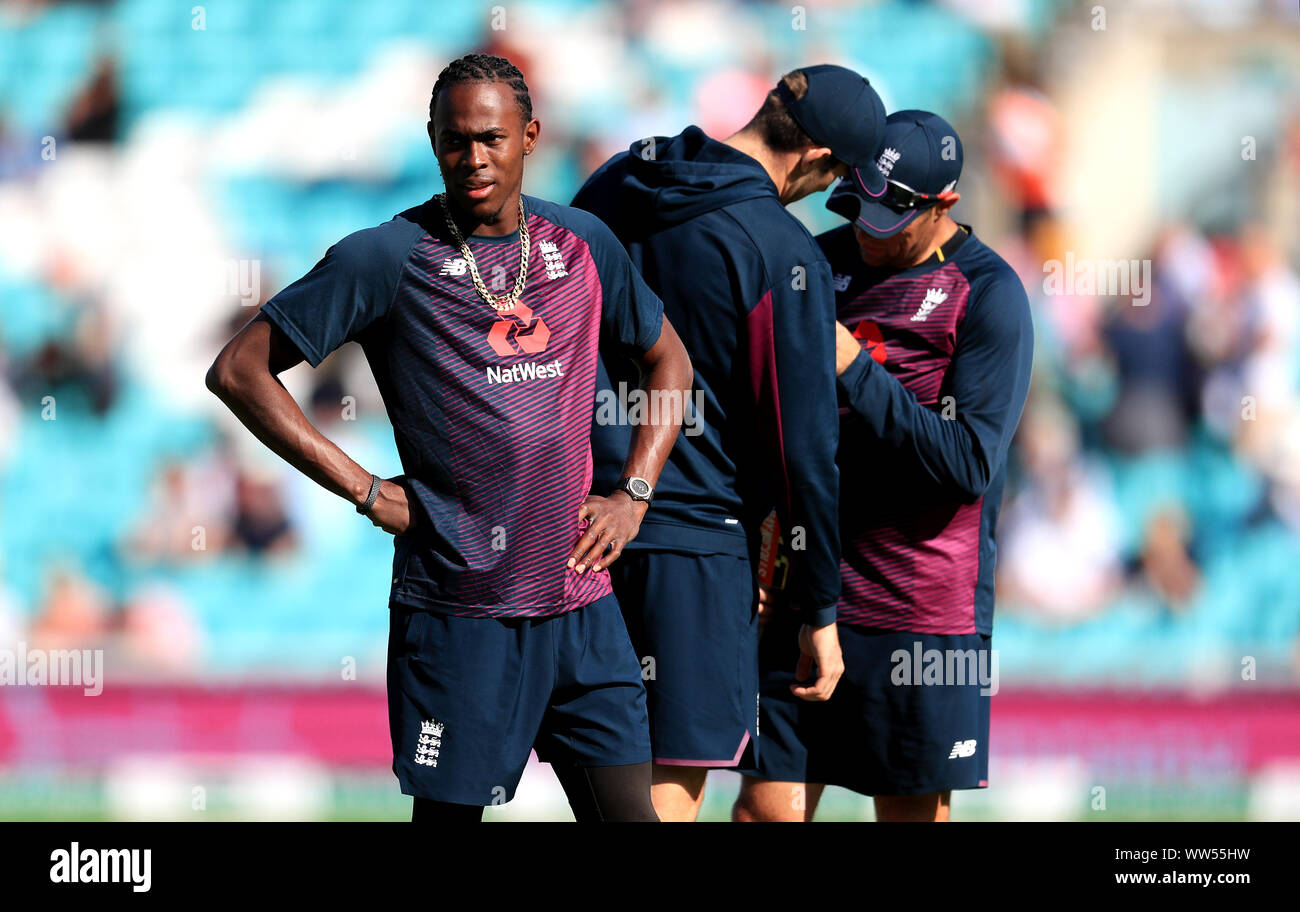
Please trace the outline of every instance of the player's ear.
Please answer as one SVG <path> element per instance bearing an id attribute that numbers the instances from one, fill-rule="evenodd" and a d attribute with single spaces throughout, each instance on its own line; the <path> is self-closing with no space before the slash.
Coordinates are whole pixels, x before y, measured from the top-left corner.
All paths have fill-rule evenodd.
<path id="1" fill-rule="evenodd" d="M 541 130 L 541 126 L 540 122 L 537 118 L 533 118 L 524 126 L 524 155 L 531 154 L 539 138 Z"/>
<path id="2" fill-rule="evenodd" d="M 946 191 L 938 195 L 939 201 L 935 207 L 938 213 L 941 215 L 947 214 L 952 208 L 961 198 L 959 193 L 955 191 Z"/>
<path id="3" fill-rule="evenodd" d="M 426 126 L 426 130 L 430 141 L 431 146 L 436 155 L 436 144 L 433 121 L 430 119 Z"/>
<path id="4" fill-rule="evenodd" d="M 827 168 L 830 162 L 834 161 L 833 154 L 829 147 L 815 147 L 805 149 L 800 158 L 799 165 L 808 173 L 813 173 Z"/>

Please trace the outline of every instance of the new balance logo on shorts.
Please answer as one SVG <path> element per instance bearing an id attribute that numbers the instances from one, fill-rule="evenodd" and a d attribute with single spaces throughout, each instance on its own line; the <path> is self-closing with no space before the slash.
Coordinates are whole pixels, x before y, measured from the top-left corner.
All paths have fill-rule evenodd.
<path id="1" fill-rule="evenodd" d="M 976 750 L 977 740 L 971 739 L 972 740 L 959 741 L 955 742 L 948 759 L 952 759 L 965 758 L 973 756 Z"/>
<path id="2" fill-rule="evenodd" d="M 421 722 L 421 733 L 418 740 L 414 760 L 418 764 L 437 768 L 444 729 L 444 724 L 431 719 Z"/>

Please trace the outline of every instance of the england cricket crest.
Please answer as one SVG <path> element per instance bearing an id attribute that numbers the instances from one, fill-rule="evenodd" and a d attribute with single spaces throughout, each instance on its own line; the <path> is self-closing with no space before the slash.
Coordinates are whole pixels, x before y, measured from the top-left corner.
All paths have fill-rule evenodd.
<path id="1" fill-rule="evenodd" d="M 546 274 L 548 279 L 558 279 L 568 275 L 560 250 L 553 241 L 540 241 L 539 247 L 542 254 Z"/>
<path id="2" fill-rule="evenodd" d="M 414 760 L 417 764 L 433 767 L 437 767 L 444 728 L 444 724 L 432 719 L 421 722 L 421 733 L 417 742 Z"/>

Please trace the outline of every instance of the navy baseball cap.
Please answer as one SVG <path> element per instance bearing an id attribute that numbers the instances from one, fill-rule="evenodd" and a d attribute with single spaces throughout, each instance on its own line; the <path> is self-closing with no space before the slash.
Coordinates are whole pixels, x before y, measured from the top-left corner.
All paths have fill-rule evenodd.
<path id="1" fill-rule="evenodd" d="M 884 136 L 886 115 L 883 103 L 866 78 L 849 69 L 834 65 L 818 65 L 799 69 L 807 79 L 807 92 L 798 99 L 782 80 L 775 90 L 792 117 L 810 138 L 822 146 L 830 148 L 835 158 L 849 165 L 850 169 L 863 169 L 868 187 L 876 193 L 884 192 L 884 181 L 871 165 Z"/>
<path id="2" fill-rule="evenodd" d="M 836 186 L 826 204 L 828 209 L 849 219 L 870 236 L 886 239 L 904 229 L 922 210 L 936 204 L 939 195 L 954 190 L 960 176 L 963 158 L 961 141 L 953 127 L 939 115 L 919 110 L 903 110 L 887 117 L 883 140 L 875 164 L 853 170 Z M 872 175 L 883 178 L 884 191 L 872 190 Z"/>

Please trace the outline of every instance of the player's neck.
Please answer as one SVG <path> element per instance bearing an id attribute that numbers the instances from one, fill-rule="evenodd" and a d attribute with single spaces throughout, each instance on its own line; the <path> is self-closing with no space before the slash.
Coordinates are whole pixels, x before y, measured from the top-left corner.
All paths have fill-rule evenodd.
<path id="1" fill-rule="evenodd" d="M 518 230 L 521 189 L 511 193 L 496 219 L 492 221 L 481 221 L 473 215 L 463 211 L 454 202 L 449 200 L 452 217 L 463 236 L 497 237 L 511 234 Z"/>
<path id="2" fill-rule="evenodd" d="M 948 242 L 959 229 L 958 224 L 949 216 L 945 215 L 941 219 L 928 247 L 909 267 L 919 265 L 930 259 L 941 248 Z"/>
<path id="3" fill-rule="evenodd" d="M 756 160 L 763 168 L 776 188 L 778 196 L 784 206 L 788 203 L 786 196 L 789 184 L 789 176 L 792 164 L 787 160 L 790 156 L 772 151 L 758 135 L 748 130 L 741 130 L 721 142 Z"/>

